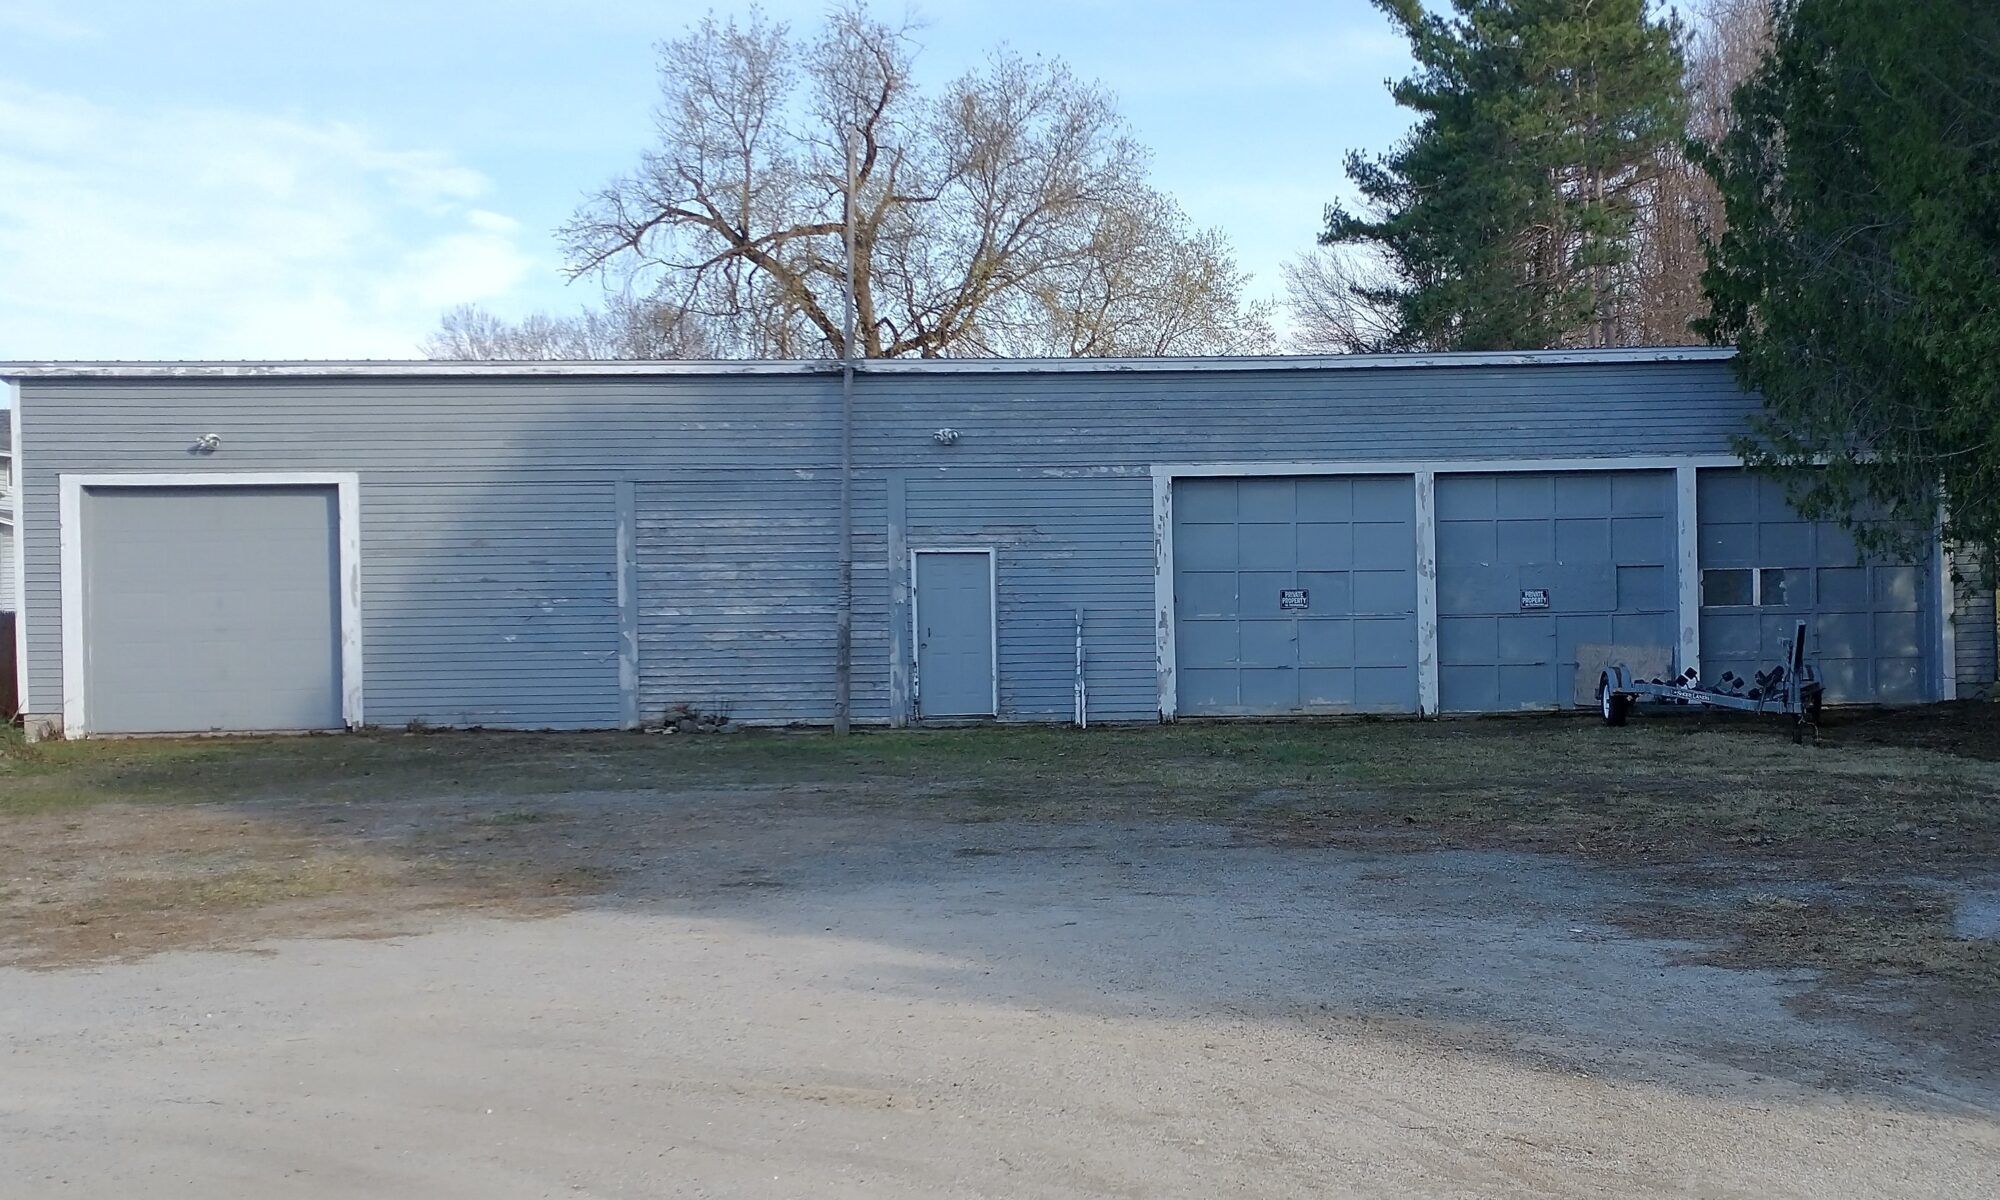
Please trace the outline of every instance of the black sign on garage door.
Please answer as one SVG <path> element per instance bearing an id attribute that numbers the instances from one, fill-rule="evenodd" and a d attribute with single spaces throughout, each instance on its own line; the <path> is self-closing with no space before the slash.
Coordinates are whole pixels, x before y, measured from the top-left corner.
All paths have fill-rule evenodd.
<path id="1" fill-rule="evenodd" d="M 1177 711 L 1195 715 L 1266 715 L 1320 712 L 1409 712 L 1417 705 L 1415 614 L 1416 590 L 1413 479 L 1407 476 L 1182 479 L 1174 489 L 1174 572 Z"/>
<path id="2" fill-rule="evenodd" d="M 1675 495 L 1670 472 L 1581 472 L 1438 476 L 1436 490 L 1439 613 L 1440 707 L 1449 712 L 1564 708 L 1574 702 L 1578 643 L 1675 646 Z"/>

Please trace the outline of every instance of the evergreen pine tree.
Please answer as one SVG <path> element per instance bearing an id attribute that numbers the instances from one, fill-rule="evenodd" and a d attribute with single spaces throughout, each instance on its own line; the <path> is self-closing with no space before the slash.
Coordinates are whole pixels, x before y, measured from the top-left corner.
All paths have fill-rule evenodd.
<path id="1" fill-rule="evenodd" d="M 1732 131 L 1701 154 L 1723 197 L 1729 228 L 1711 252 L 1704 284 L 1714 310 L 1705 331 L 1738 344 L 1737 370 L 1766 401 L 1759 438 L 1742 447 L 1753 459 L 1788 475 L 1800 509 L 1848 522 L 1871 548 L 1908 550 L 1944 503 L 1948 539 L 1988 552 L 2000 545 L 2000 5 L 1993 0 L 1778 0 L 1772 52 L 1734 97 Z"/>
<path id="2" fill-rule="evenodd" d="M 1420 0 L 1375 0 L 1410 42 L 1418 70 L 1391 88 L 1396 102 L 1418 114 L 1415 129 L 1385 157 L 1348 154 L 1346 170 L 1364 199 L 1364 213 L 1330 204 L 1322 243 L 1375 245 L 1385 257 L 1395 282 L 1358 293 L 1388 319 L 1384 349 L 1506 349 L 1618 344 L 1622 317 L 1634 308 L 1629 264 L 1640 190 L 1663 148 L 1682 137 L 1685 104 L 1678 25 L 1652 16 L 1646 0 L 1453 0 L 1450 16 L 1427 14 Z"/>

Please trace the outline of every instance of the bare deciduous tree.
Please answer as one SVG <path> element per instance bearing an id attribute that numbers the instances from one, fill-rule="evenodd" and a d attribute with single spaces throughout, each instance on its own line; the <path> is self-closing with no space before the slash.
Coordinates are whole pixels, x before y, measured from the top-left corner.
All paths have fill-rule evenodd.
<path id="1" fill-rule="evenodd" d="M 1629 267 L 1635 278 L 1627 292 L 1638 299 L 1632 311 L 1621 314 L 1622 341 L 1643 345 L 1680 344 L 1694 340 L 1689 324 L 1709 311 L 1700 278 L 1706 265 L 1703 242 L 1720 236 L 1725 223 L 1721 198 L 1713 180 L 1677 146 L 1664 153 L 1643 196 L 1637 252 Z M 1689 138 L 1716 145 L 1729 126 L 1731 93 L 1753 72 L 1772 44 L 1770 0 L 1707 0 L 1696 12 L 1696 27 L 1685 56 Z"/>
<path id="2" fill-rule="evenodd" d="M 601 310 L 584 309 L 572 317 L 535 313 L 513 323 L 475 305 L 463 305 L 448 311 L 421 348 L 428 358 L 442 360 L 582 360 L 711 358 L 712 354 L 694 327 L 677 313 L 652 303 L 612 295 Z"/>
<path id="3" fill-rule="evenodd" d="M 1286 306 L 1291 320 L 1290 349 L 1303 353 L 1366 353 L 1383 350 L 1395 329 L 1394 314 L 1368 298 L 1386 290 L 1388 272 L 1357 265 L 1358 250 L 1321 248 L 1298 255 L 1283 267 L 1287 295 Z"/>
<path id="4" fill-rule="evenodd" d="M 1264 310 L 1241 299 L 1242 278 L 1220 234 L 1191 230 L 1179 207 L 1145 182 L 1146 160 L 1104 90 L 1075 78 L 1063 64 L 1001 52 L 930 97 L 912 82 L 913 31 L 883 23 L 855 4 L 835 11 L 818 37 L 806 42 L 754 10 L 742 20 L 709 18 L 660 48 L 663 100 L 656 119 L 658 139 L 636 172 L 601 190 L 562 230 L 571 275 L 605 273 L 691 323 L 716 353 L 761 358 L 842 354 L 843 221 L 847 208 L 846 138 L 852 136 L 857 160 L 853 201 L 858 352 L 869 357 L 1021 354 L 1225 353 L 1264 349 L 1272 338 Z"/>

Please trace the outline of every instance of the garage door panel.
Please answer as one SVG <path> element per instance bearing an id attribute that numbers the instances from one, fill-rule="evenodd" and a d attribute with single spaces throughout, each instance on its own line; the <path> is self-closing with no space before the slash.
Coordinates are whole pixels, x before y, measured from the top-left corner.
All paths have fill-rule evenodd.
<path id="1" fill-rule="evenodd" d="M 1923 661 L 1918 658 L 1877 659 L 1875 666 L 1875 678 L 1878 701 L 1885 703 L 1913 703 L 1925 699 Z"/>
<path id="2" fill-rule="evenodd" d="M 1245 619 L 1289 616 L 1280 606 L 1282 592 L 1297 587 L 1295 571 L 1245 570 L 1239 574 L 1239 615 Z"/>
<path id="3" fill-rule="evenodd" d="M 1173 502 L 1176 521 L 1233 524 L 1236 519 L 1236 490 L 1233 480 L 1189 479 L 1180 481 L 1175 487 Z"/>
<path id="4" fill-rule="evenodd" d="M 1299 586 L 1307 590 L 1312 608 L 1300 616 L 1308 623 L 1323 624 L 1336 620 L 1353 609 L 1353 575 L 1346 571 L 1301 571 L 1297 575 Z"/>
<path id="5" fill-rule="evenodd" d="M 1546 519 L 1528 520 L 1501 520 L 1491 523 L 1494 533 L 1485 540 L 1492 544 L 1484 560 L 1515 563 L 1556 561 L 1557 555 L 1553 528 Z"/>
<path id="6" fill-rule="evenodd" d="M 1614 632 L 1617 616 L 1606 614 L 1593 615 L 1558 616 L 1555 621 L 1556 629 L 1555 662 L 1577 662 L 1577 646 L 1590 643 L 1608 644 L 1615 641 Z M 1646 617 L 1632 617 L 1627 619 L 1637 621 L 1648 621 Z"/>
<path id="7" fill-rule="evenodd" d="M 1322 667 L 1351 667 L 1355 662 L 1356 622 L 1336 620 L 1299 621 L 1298 628 L 1298 653 L 1301 666 Z"/>
<path id="8" fill-rule="evenodd" d="M 1416 643 L 1414 621 L 1400 619 L 1357 620 L 1354 624 L 1355 658 L 1357 666 L 1397 669 L 1410 672 L 1414 680 L 1413 664 L 1416 658 Z"/>
<path id="9" fill-rule="evenodd" d="M 1239 625 L 1239 644 L 1242 663 L 1246 666 L 1288 668 L 1297 665 L 1299 651 L 1294 631 L 1297 623 L 1289 620 L 1244 620 Z"/>
<path id="10" fill-rule="evenodd" d="M 1868 571 L 1866 567 L 1849 567 L 1819 568 L 1816 581 L 1818 605 L 1825 608 L 1866 608 L 1870 601 Z"/>
<path id="11" fill-rule="evenodd" d="M 1326 477 L 1322 478 L 1302 478 L 1296 481 L 1296 499 L 1303 523 L 1309 516 L 1320 521 L 1343 524 L 1354 520 L 1353 499 L 1353 483 L 1350 479 Z"/>
<path id="12" fill-rule="evenodd" d="M 1296 516 L 1296 491 L 1294 481 L 1288 478 L 1243 479 L 1237 495 L 1236 519 L 1243 523 L 1271 522 L 1292 525 Z"/>
<path id="13" fill-rule="evenodd" d="M 1175 591 L 1176 613 L 1178 618 L 1222 617 L 1233 618 L 1238 614 L 1237 577 L 1234 572 L 1189 571 L 1182 574 Z"/>
<path id="14" fill-rule="evenodd" d="M 1344 570 L 1354 565 L 1354 539 L 1351 525 L 1344 523 L 1316 522 L 1300 522 L 1297 531 L 1297 564 L 1302 569 Z"/>
<path id="15" fill-rule="evenodd" d="M 1667 472 L 1578 472 L 1439 477 L 1437 494 L 1440 514 L 1450 513 L 1454 534 L 1438 541 L 1441 706 L 1452 712 L 1562 707 L 1573 702 L 1578 644 L 1611 640 L 1615 633 L 1643 645 L 1675 645 L 1674 490 Z"/>
<path id="16" fill-rule="evenodd" d="M 1237 527 L 1239 540 L 1238 567 L 1243 570 L 1270 569 L 1289 571 L 1295 568 L 1297 551 L 1295 525 L 1286 524 L 1244 522 Z"/>
<path id="17" fill-rule="evenodd" d="M 1357 667 L 1353 674 L 1354 706 L 1363 711 L 1413 711 L 1418 704 L 1414 674 L 1401 664 L 1377 667 Z"/>
<path id="18" fill-rule="evenodd" d="M 1180 704 L 1193 712 L 1217 712 L 1230 710 L 1238 705 L 1238 671 L 1233 667 L 1227 669 L 1209 668 L 1193 668 L 1182 666 L 1177 669 L 1176 685 Z"/>
<path id="19" fill-rule="evenodd" d="M 1845 528 L 1836 524 L 1826 524 L 1815 530 L 1816 543 L 1814 560 L 1821 566 L 1856 569 L 1863 559 L 1860 548 L 1849 531 Z"/>
<path id="20" fill-rule="evenodd" d="M 1436 528 L 1436 547 L 1441 562 L 1448 560 L 1454 563 L 1484 563 L 1492 561 L 1497 553 L 1495 523 L 1490 521 L 1449 521 L 1440 519 Z"/>
<path id="21" fill-rule="evenodd" d="M 1747 659 L 1762 654 L 1762 637 L 1759 617 L 1753 612 L 1725 612 L 1703 613 L 1700 625 L 1701 642 L 1704 662 Z"/>
<path id="22" fill-rule="evenodd" d="M 1611 475 L 1611 503 L 1614 512 L 1630 512 L 1650 510 L 1672 511 L 1677 503 L 1674 478 L 1665 472 L 1621 472 Z"/>
<path id="23" fill-rule="evenodd" d="M 1214 569 L 1234 571 L 1238 565 L 1238 532 L 1235 524 L 1221 525 L 1190 523 L 1177 525 L 1174 550 L 1177 567 L 1190 570 Z"/>
<path id="24" fill-rule="evenodd" d="M 1606 561 L 1612 558 L 1611 521 L 1607 519 L 1562 518 L 1556 521 L 1556 561 L 1565 563 Z"/>
<path id="25" fill-rule="evenodd" d="M 1647 566 L 1619 566 L 1616 570 L 1616 607 L 1621 610 L 1650 610 L 1668 608 L 1677 602 L 1672 593 L 1671 574 L 1664 565 Z"/>
<path id="26" fill-rule="evenodd" d="M 1757 525 L 1747 522 L 1711 521 L 1707 515 L 1710 505 L 1704 499 L 1699 505 L 1702 515 L 1698 540 L 1700 561 L 1704 568 L 1754 567 L 1758 564 L 1757 539 Z"/>
<path id="27" fill-rule="evenodd" d="M 1569 474 L 1552 477 L 1556 516 L 1578 516 L 1596 518 L 1609 511 L 1612 505 L 1612 490 L 1610 476 L 1601 474 Z"/>
<path id="28" fill-rule="evenodd" d="M 338 506 L 334 487 L 93 488 L 83 492 L 81 530 L 85 724 L 96 733 L 135 733 L 339 728 L 343 722 L 339 681 Z"/>
<path id="29" fill-rule="evenodd" d="M 1501 475 L 1496 477 L 1493 488 L 1496 506 L 1493 514 L 1501 518 L 1547 518 L 1553 515 L 1553 492 L 1551 480 L 1547 476 L 1524 475 Z"/>
<path id="30" fill-rule="evenodd" d="M 1241 704 L 1246 712 L 1290 712 L 1299 709 L 1299 696 L 1297 670 L 1288 667 L 1282 668 L 1246 667 L 1240 671 L 1241 687 Z"/>
<path id="31" fill-rule="evenodd" d="M 1178 658 L 1183 664 L 1197 667 L 1238 663 L 1238 623 L 1234 621 L 1201 620 L 1177 622 Z"/>
<path id="32" fill-rule="evenodd" d="M 1298 672 L 1301 706 L 1308 709 L 1345 709 L 1356 705 L 1355 672 L 1352 668 L 1306 667 Z"/>
<path id="33" fill-rule="evenodd" d="M 1498 702 L 1496 707 L 1503 710 L 1533 709 L 1549 707 L 1546 696 L 1549 667 L 1545 664 L 1503 664 L 1497 667 Z"/>
<path id="34" fill-rule="evenodd" d="M 1555 622 L 1551 619 L 1523 619 L 1498 622 L 1496 631 L 1497 651 L 1497 664 L 1543 664 L 1553 661 L 1555 646 Z"/>
<path id="35" fill-rule="evenodd" d="M 1406 610 L 1410 603 L 1411 576 L 1409 571 L 1375 570 L 1357 570 L 1351 574 L 1353 612 L 1357 614 L 1389 614 Z"/>
<path id="36" fill-rule="evenodd" d="M 1440 694 L 1453 696 L 1452 704 L 1456 711 L 1476 712 L 1500 710 L 1497 667 L 1489 665 L 1468 666 L 1446 664 L 1440 667 Z"/>
<path id="37" fill-rule="evenodd" d="M 1490 616 L 1440 618 L 1439 627 L 1439 652 L 1441 660 L 1454 663 L 1463 662 L 1491 663 L 1497 661 L 1498 649 L 1498 621 Z"/>
<path id="38" fill-rule="evenodd" d="M 1877 613 L 1874 619 L 1874 652 L 1879 656 L 1898 658 L 1920 659 L 1923 653 L 1922 621 L 1917 613 Z"/>
<path id="39" fill-rule="evenodd" d="M 1873 600 L 1876 607 L 1915 612 L 1920 608 L 1920 592 L 1922 575 L 1917 568 L 1908 566 L 1876 566 L 1872 572 Z"/>
<path id="40" fill-rule="evenodd" d="M 1353 527 L 1354 556 L 1353 563 L 1355 569 L 1409 571 L 1414 548 L 1412 515 L 1393 522 L 1375 521 L 1357 521 Z"/>
<path id="41" fill-rule="evenodd" d="M 1415 707 L 1415 556 L 1413 480 L 1402 477 L 1265 479 L 1179 481 L 1174 504 L 1177 703 L 1181 712 L 1243 715 Z M 1359 687 L 1359 660 L 1408 682 Z"/>
<path id="42" fill-rule="evenodd" d="M 1356 522 L 1408 523 L 1414 521 L 1414 492 L 1412 479 L 1407 476 L 1356 477 L 1349 484 L 1353 498 L 1352 517 Z"/>

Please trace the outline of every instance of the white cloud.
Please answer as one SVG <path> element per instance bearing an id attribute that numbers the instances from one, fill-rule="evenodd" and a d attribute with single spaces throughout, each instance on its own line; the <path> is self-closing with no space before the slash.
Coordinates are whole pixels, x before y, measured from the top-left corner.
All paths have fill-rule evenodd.
<path id="1" fill-rule="evenodd" d="M 207 108 L 125 113 L 79 98 L 0 85 L 0 358 L 111 357 L 408 357 L 445 306 L 503 300 L 539 266 L 523 242 L 546 240 L 476 202 L 489 186 L 484 176 L 438 153 L 385 147 L 358 129 Z"/>
<path id="2" fill-rule="evenodd" d="M 0 0 L 0 29 L 10 30 L 18 34 L 50 40 L 71 41 L 97 37 L 100 31 L 45 0 Z"/>

